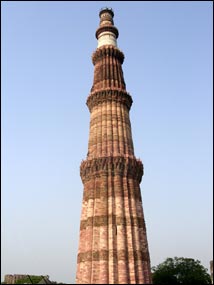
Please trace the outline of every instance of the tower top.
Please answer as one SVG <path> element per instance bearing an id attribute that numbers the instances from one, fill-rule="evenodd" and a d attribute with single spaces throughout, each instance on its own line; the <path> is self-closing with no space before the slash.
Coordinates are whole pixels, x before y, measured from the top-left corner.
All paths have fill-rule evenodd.
<path id="1" fill-rule="evenodd" d="M 116 40 L 119 34 L 118 30 L 117 29 L 114 25 L 113 16 L 114 18 L 114 13 L 112 8 L 105 7 L 100 10 L 99 15 L 100 19 L 100 23 L 95 35 L 98 40 L 98 49 L 100 46 L 107 45 L 112 45 L 117 47 L 117 40 Z"/>
<path id="2" fill-rule="evenodd" d="M 111 14 L 112 18 L 114 17 L 114 13 L 112 8 L 104 7 L 103 9 L 102 7 L 99 14 L 100 18 L 103 13 L 107 13 Z"/>

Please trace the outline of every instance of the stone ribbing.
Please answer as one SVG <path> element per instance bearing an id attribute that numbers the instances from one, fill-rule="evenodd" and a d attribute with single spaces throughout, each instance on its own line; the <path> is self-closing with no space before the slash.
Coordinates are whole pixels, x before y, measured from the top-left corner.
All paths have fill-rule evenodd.
<path id="1" fill-rule="evenodd" d="M 109 46 L 107 45 L 99 48 L 93 53 L 92 57 L 92 61 L 95 66 L 94 73 L 94 80 L 91 92 L 101 90 L 99 89 L 114 88 L 120 88 L 125 90 L 125 83 L 122 68 L 122 64 L 124 59 L 124 55 L 123 54 L 120 50 L 113 46 Z"/>
<path id="2" fill-rule="evenodd" d="M 84 193 L 90 192 L 94 193 L 89 197 L 84 196 L 81 220 L 80 235 L 81 236 L 78 255 L 78 267 L 83 269 L 78 283 L 86 284 L 142 284 L 149 283 L 150 273 L 150 265 L 148 247 L 146 237 L 146 229 L 142 206 L 141 197 L 139 193 L 137 197 L 130 195 L 131 191 L 140 193 L 139 182 L 131 178 L 119 176 L 104 175 L 99 177 L 92 177 L 84 183 Z M 101 269 L 107 272 L 105 282 L 101 283 L 100 275 L 99 273 Z M 93 272 L 92 268 L 97 268 Z"/>
<path id="3" fill-rule="evenodd" d="M 138 260 L 147 261 L 149 260 L 149 257 L 147 252 L 142 252 L 144 251 L 137 250 L 133 252 L 131 251 L 127 254 L 127 250 L 119 250 L 121 251 L 113 250 L 102 250 L 98 251 L 90 251 L 78 254 L 78 263 L 90 261 L 90 262 L 95 261 L 105 260 L 108 261 L 110 257 L 111 258 L 114 258 L 118 260 L 125 261 L 127 260 L 127 255 L 129 260 L 138 261 Z"/>
<path id="4" fill-rule="evenodd" d="M 101 216 L 96 216 L 90 217 L 86 219 L 81 221 L 80 228 L 80 230 L 84 230 L 85 229 L 89 226 L 98 227 L 103 226 L 107 226 L 111 224 L 114 225 L 124 225 L 135 226 L 139 228 L 144 228 L 145 230 L 145 222 L 143 218 L 141 217 L 137 217 L 133 216 L 123 217 L 125 216 L 118 217 L 115 215 L 103 215 Z"/>
<path id="5" fill-rule="evenodd" d="M 94 65 L 94 79 L 90 94 L 87 99 L 87 103 L 90 113 L 90 127 L 87 158 L 81 162 L 80 175 L 84 186 L 80 227 L 80 234 L 78 254 L 76 284 L 151 284 L 150 260 L 142 202 L 140 184 L 143 174 L 143 163 L 135 157 L 129 114 L 132 103 L 132 99 L 126 88 L 122 68 L 124 54 L 114 45 L 102 45 L 92 54 L 92 61 Z M 100 26 L 97 31 L 97 37 L 105 31 L 113 32 L 118 37 L 117 30 L 113 25 L 113 12 L 106 9 L 101 14 Z"/>
<path id="6" fill-rule="evenodd" d="M 94 103 L 93 108 L 91 112 L 90 123 L 90 129 L 88 149 L 87 159 L 91 159 L 101 157 L 115 156 L 122 155 L 133 157 L 134 155 L 134 149 L 132 137 L 131 126 L 129 115 L 129 110 L 124 102 L 120 102 L 120 100 L 112 100 L 111 101 L 109 97 L 107 100 L 103 99 L 103 102 L 98 103 Z"/>

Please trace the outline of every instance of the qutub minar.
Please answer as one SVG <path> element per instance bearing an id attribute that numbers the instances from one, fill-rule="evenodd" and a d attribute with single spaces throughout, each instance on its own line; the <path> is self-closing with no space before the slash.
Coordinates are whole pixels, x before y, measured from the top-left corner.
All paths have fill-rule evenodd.
<path id="1" fill-rule="evenodd" d="M 134 152 L 129 114 L 132 103 L 132 97 L 127 93 L 122 68 L 122 64 L 124 60 L 124 55 L 117 47 L 118 31 L 113 22 L 114 12 L 109 8 L 105 8 L 100 11 L 100 24 L 96 32 L 98 43 L 97 49 L 92 56 L 92 61 L 95 67 L 94 72 L 94 79 L 90 94 L 87 99 L 87 103 L 90 113 L 90 130 L 87 159 L 81 163 L 80 173 L 84 188 L 80 227 L 79 250 L 78 249 L 76 284 L 146 284 L 151 283 L 150 261 L 140 188 L 140 184 L 143 173 L 143 163 L 135 157 Z"/>

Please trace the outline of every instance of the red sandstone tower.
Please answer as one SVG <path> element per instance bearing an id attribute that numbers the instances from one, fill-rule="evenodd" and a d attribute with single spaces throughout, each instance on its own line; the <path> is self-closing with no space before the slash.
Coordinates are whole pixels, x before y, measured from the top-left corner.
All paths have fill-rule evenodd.
<path id="1" fill-rule="evenodd" d="M 129 113 L 132 102 L 131 96 L 127 93 L 123 75 L 122 66 L 124 55 L 117 47 L 118 31 L 113 22 L 114 13 L 111 9 L 105 8 L 100 11 L 100 24 L 96 32 L 96 37 L 98 41 L 98 47 L 91 57 L 95 67 L 94 72 L 94 82 L 87 100 L 87 105 L 90 111 L 90 132 L 87 159 L 81 163 L 80 173 L 84 186 L 81 219 L 76 281 L 77 284 L 146 284 L 151 283 L 150 261 L 142 203 L 140 188 L 140 184 L 143 173 L 143 165 L 141 161 L 135 158 L 130 124 Z"/>

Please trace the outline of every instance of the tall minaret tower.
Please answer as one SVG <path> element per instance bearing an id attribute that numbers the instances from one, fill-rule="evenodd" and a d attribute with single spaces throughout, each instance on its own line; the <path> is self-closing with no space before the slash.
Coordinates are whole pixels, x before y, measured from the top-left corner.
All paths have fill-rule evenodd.
<path id="1" fill-rule="evenodd" d="M 113 22 L 114 13 L 112 9 L 107 8 L 100 10 L 100 24 L 96 32 L 98 43 L 97 49 L 92 56 L 92 61 L 95 67 L 93 85 L 86 102 L 90 112 L 90 130 L 87 159 L 81 163 L 80 174 L 84 187 L 80 228 L 79 251 L 78 249 L 76 284 L 146 284 L 151 283 L 150 261 L 140 188 L 140 184 L 143 173 L 143 165 L 141 161 L 135 158 L 132 137 L 129 113 L 132 103 L 132 99 L 126 89 L 122 68 L 124 56 L 117 46 L 118 31 Z"/>

